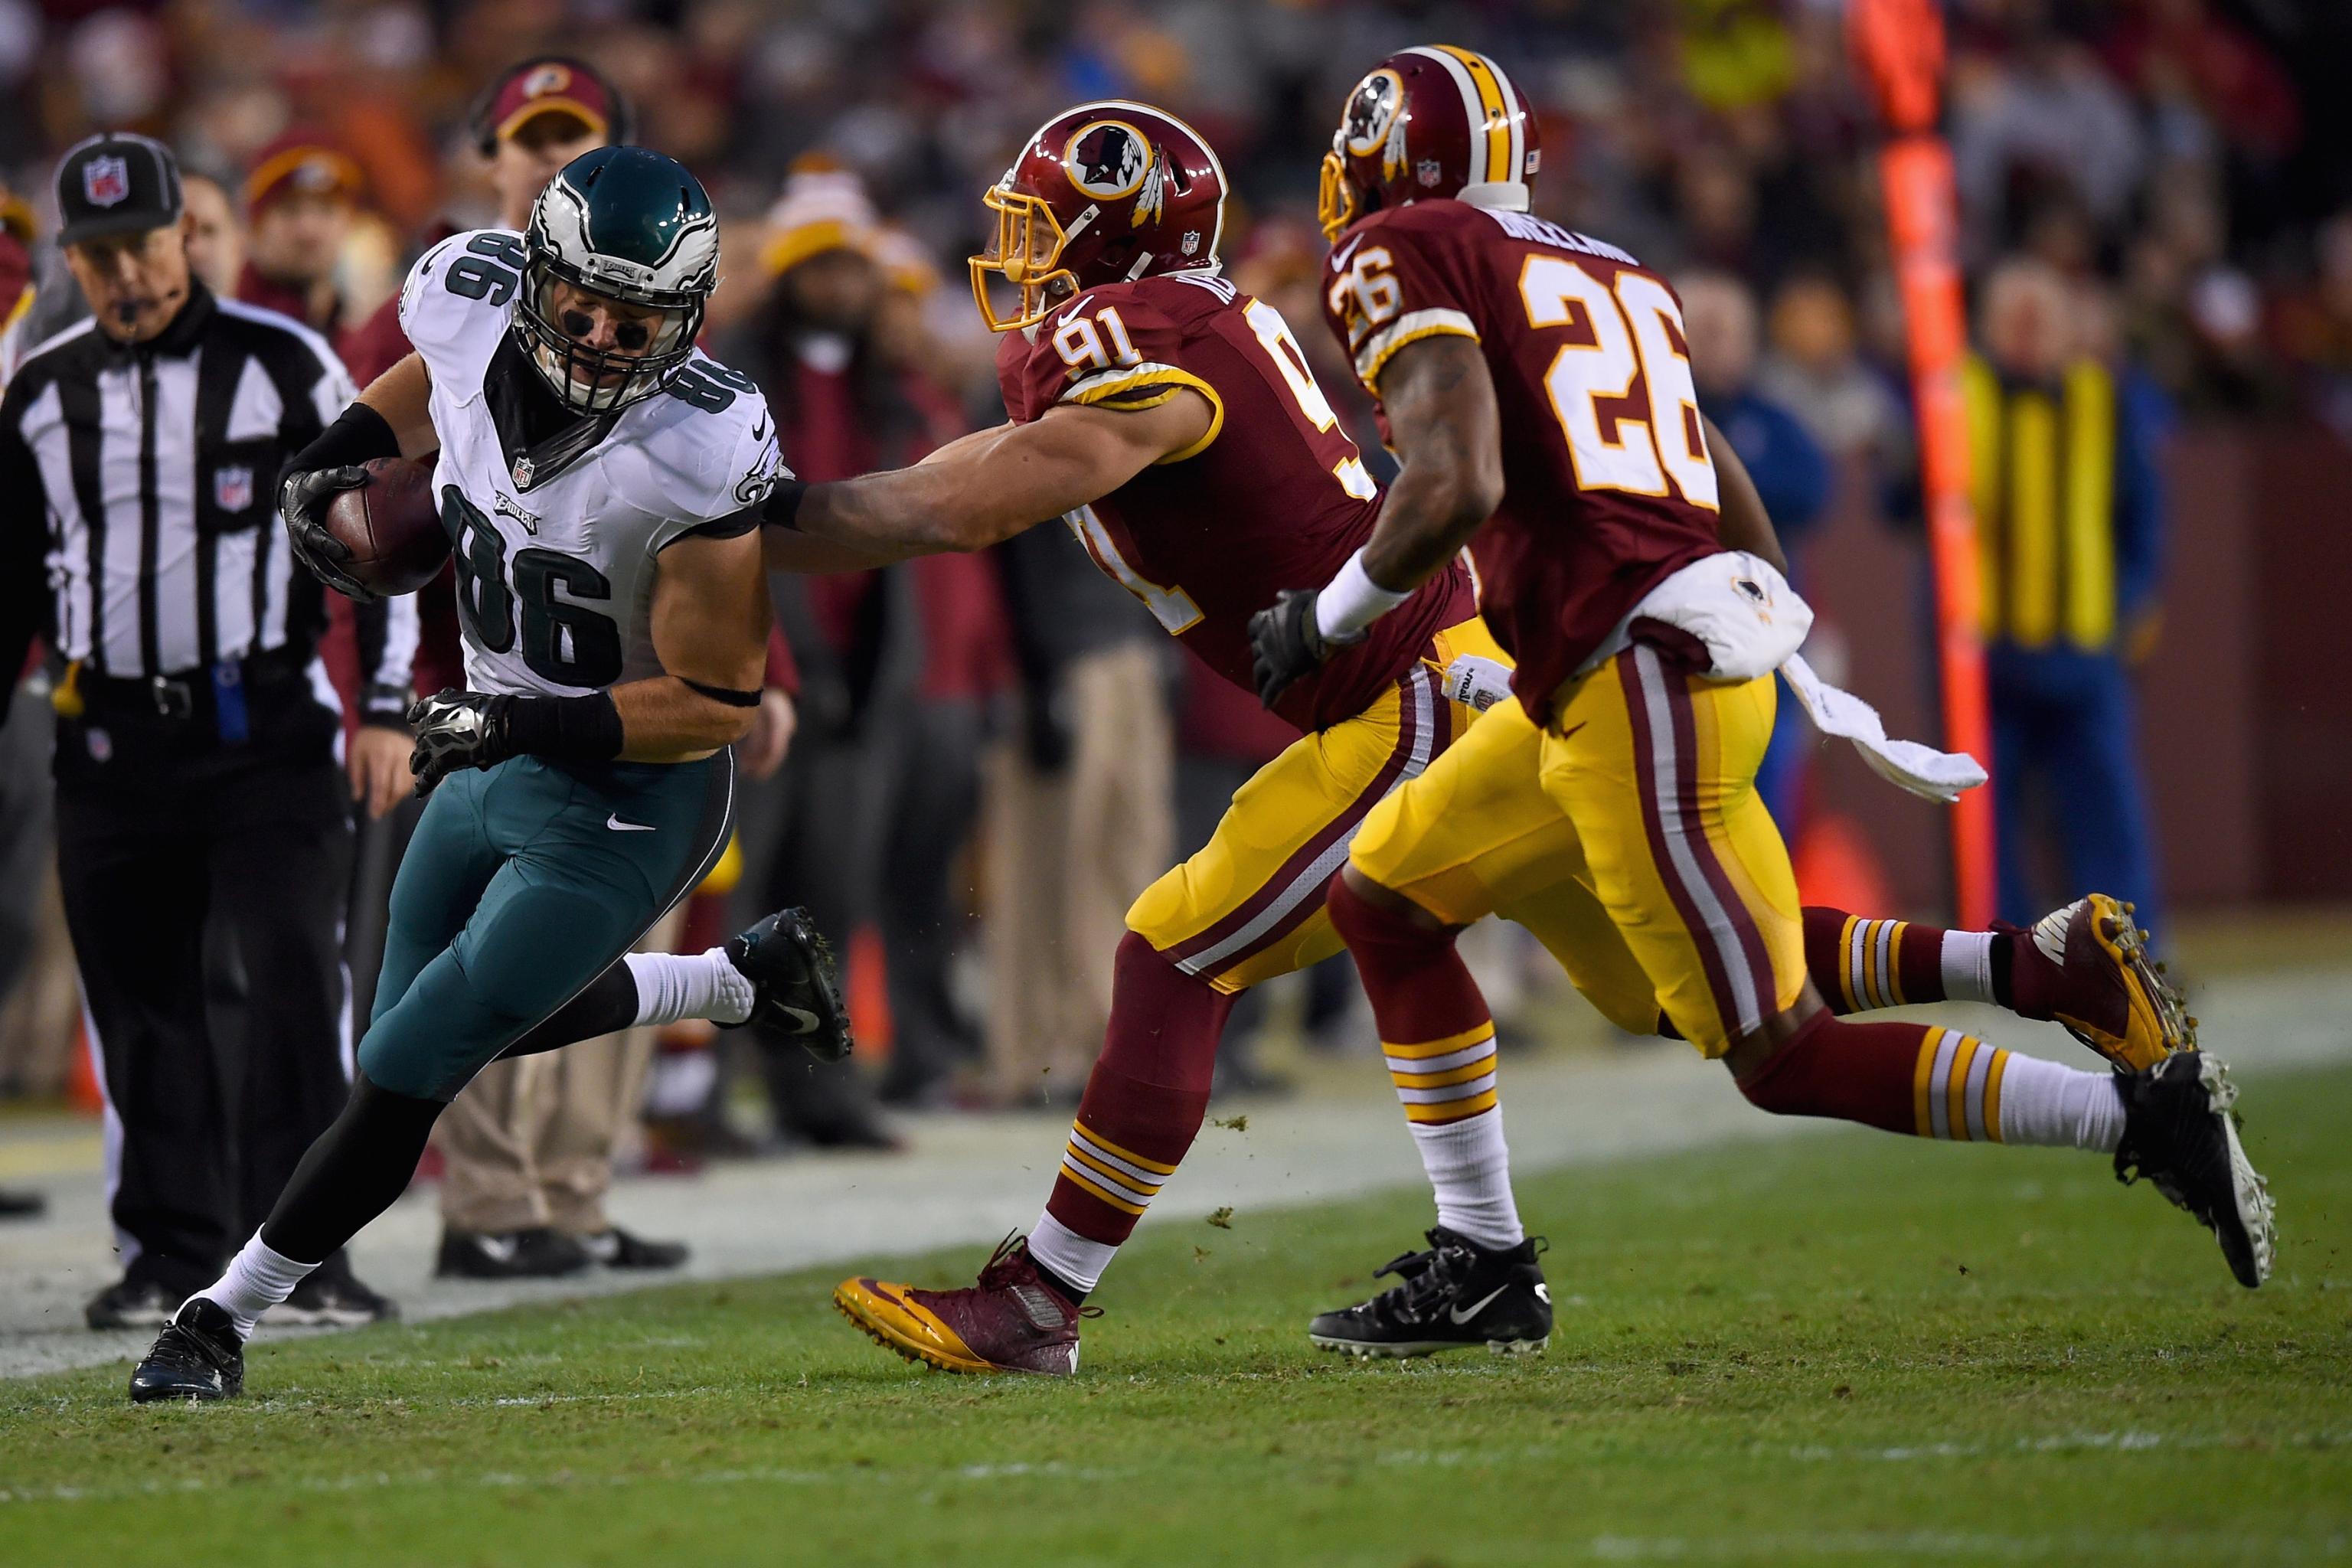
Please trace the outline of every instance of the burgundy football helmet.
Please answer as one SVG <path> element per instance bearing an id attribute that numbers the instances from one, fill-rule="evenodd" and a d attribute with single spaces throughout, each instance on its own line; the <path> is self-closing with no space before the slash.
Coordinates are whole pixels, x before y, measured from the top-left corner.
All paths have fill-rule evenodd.
<path id="1" fill-rule="evenodd" d="M 1168 272 L 1217 268 L 1226 182 L 1221 165 L 1203 136 L 1171 114 L 1136 102 L 1101 100 L 1068 109 L 1035 132 L 1002 180 L 983 195 L 984 205 L 997 216 L 993 242 L 969 263 L 975 300 L 991 330 L 1000 332 L 1034 324 L 1070 294 L 1097 285 Z M 1020 290 L 1019 307 L 1011 317 L 999 317 L 987 293 L 989 275 L 999 274 Z"/>
<path id="2" fill-rule="evenodd" d="M 1477 205 L 1526 210 L 1529 184 L 1539 163 L 1537 118 L 1515 85 L 1492 58 L 1466 49 L 1443 45 L 1410 47 L 1384 59 L 1352 89 L 1322 168 L 1318 214 L 1325 237 L 1331 241 L 1364 213 L 1423 199 L 1454 197 Z"/>

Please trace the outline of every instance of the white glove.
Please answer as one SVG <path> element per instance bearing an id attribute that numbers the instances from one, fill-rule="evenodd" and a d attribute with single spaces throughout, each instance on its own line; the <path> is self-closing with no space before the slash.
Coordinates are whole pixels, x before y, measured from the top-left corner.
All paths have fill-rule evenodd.
<path id="1" fill-rule="evenodd" d="M 1498 661 L 1473 655 L 1459 655 L 1447 666 L 1443 677 L 1444 691 L 1449 700 L 1465 705 L 1481 713 L 1513 695 L 1513 668 Z"/>

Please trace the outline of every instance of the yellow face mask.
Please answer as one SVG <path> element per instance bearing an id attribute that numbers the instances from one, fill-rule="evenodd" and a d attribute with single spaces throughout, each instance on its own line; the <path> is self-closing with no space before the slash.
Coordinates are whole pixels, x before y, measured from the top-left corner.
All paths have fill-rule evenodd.
<path id="1" fill-rule="evenodd" d="M 1076 289 L 1076 279 L 1069 269 L 1056 266 L 1068 237 L 1043 198 L 994 185 L 983 193 L 983 205 L 997 217 L 994 241 L 981 254 L 968 258 L 975 303 L 992 332 L 1003 332 L 1033 325 L 1046 317 L 1055 301 Z M 991 274 L 1001 276 L 1020 291 L 1016 313 L 1000 318 L 991 300 L 987 282 Z"/>
<path id="2" fill-rule="evenodd" d="M 1337 151 L 1326 153 L 1321 164 L 1318 205 L 1318 222 L 1327 243 L 1336 243 L 1339 237 L 1359 214 L 1355 192 L 1346 177 L 1344 162 Z"/>

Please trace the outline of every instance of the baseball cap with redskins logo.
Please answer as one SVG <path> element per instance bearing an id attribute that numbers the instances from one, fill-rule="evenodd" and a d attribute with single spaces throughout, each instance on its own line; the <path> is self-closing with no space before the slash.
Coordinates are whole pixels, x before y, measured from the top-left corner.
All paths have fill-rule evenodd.
<path id="1" fill-rule="evenodd" d="M 475 127 L 482 153 L 491 154 L 499 142 L 512 138 L 531 121 L 558 113 L 581 123 L 591 132 L 608 141 L 625 141 L 630 130 L 628 107 L 616 89 L 599 73 L 583 62 L 558 57 L 539 57 L 511 68 L 493 84 L 477 114 Z"/>

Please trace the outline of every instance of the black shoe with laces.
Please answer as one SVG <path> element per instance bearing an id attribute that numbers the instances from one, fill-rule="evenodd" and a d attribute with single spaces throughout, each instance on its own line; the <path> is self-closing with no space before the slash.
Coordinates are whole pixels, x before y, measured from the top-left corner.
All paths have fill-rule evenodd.
<path id="1" fill-rule="evenodd" d="M 272 1322 L 352 1327 L 398 1319 L 398 1304 L 361 1282 L 346 1268 L 317 1269 L 299 1283 L 285 1301 L 271 1311 Z"/>
<path id="2" fill-rule="evenodd" d="M 1440 1226 L 1426 1233 L 1430 1249 L 1396 1258 L 1375 1271 L 1375 1278 L 1394 1275 L 1402 1282 L 1360 1304 L 1318 1315 L 1309 1325 L 1309 1338 L 1318 1348 L 1366 1356 L 1405 1357 L 1482 1345 L 1497 1354 L 1539 1351 L 1546 1345 L 1554 1321 L 1549 1289 L 1536 1259 L 1542 1248 L 1541 1239 L 1531 1237 L 1508 1249 L 1487 1249 Z"/>
<path id="3" fill-rule="evenodd" d="M 637 1270 L 667 1270 L 683 1266 L 691 1253 L 686 1242 L 647 1239 L 615 1226 L 602 1232 L 574 1237 L 592 1260 L 608 1268 Z"/>
<path id="4" fill-rule="evenodd" d="M 244 1379 L 243 1343 L 226 1310 L 198 1295 L 184 1301 L 131 1374 L 129 1395 L 135 1404 L 173 1400 L 205 1401 L 234 1397 L 242 1394 Z"/>
<path id="5" fill-rule="evenodd" d="M 773 912 L 727 942 L 724 951 L 729 960 L 754 986 L 755 999 L 750 1023 L 790 1037 L 820 1062 L 834 1062 L 849 1056 L 854 1045 L 830 948 L 804 909 L 791 908 Z"/>
<path id="6" fill-rule="evenodd" d="M 2264 1180 L 2246 1158 L 2231 1109 L 2237 1093 L 2222 1064 L 2202 1050 L 2170 1055 L 2147 1069 L 2118 1079 L 2127 1121 L 2115 1156 L 2116 1174 L 2126 1184 L 2141 1177 L 2212 1231 L 2237 1281 L 2250 1289 L 2260 1286 L 2271 1272 L 2275 1248 L 2274 1208 Z"/>
<path id="7" fill-rule="evenodd" d="M 436 1267 L 436 1276 L 484 1279 L 506 1279 L 559 1278 L 582 1272 L 590 1266 L 590 1256 L 576 1238 L 545 1226 L 502 1233 L 478 1233 L 445 1227 Z"/>
<path id="8" fill-rule="evenodd" d="M 85 1321 L 92 1330 L 159 1327 L 170 1321 L 173 1311 L 186 1297 L 186 1291 L 172 1291 L 154 1280 L 126 1278 L 97 1294 L 85 1304 Z"/>

